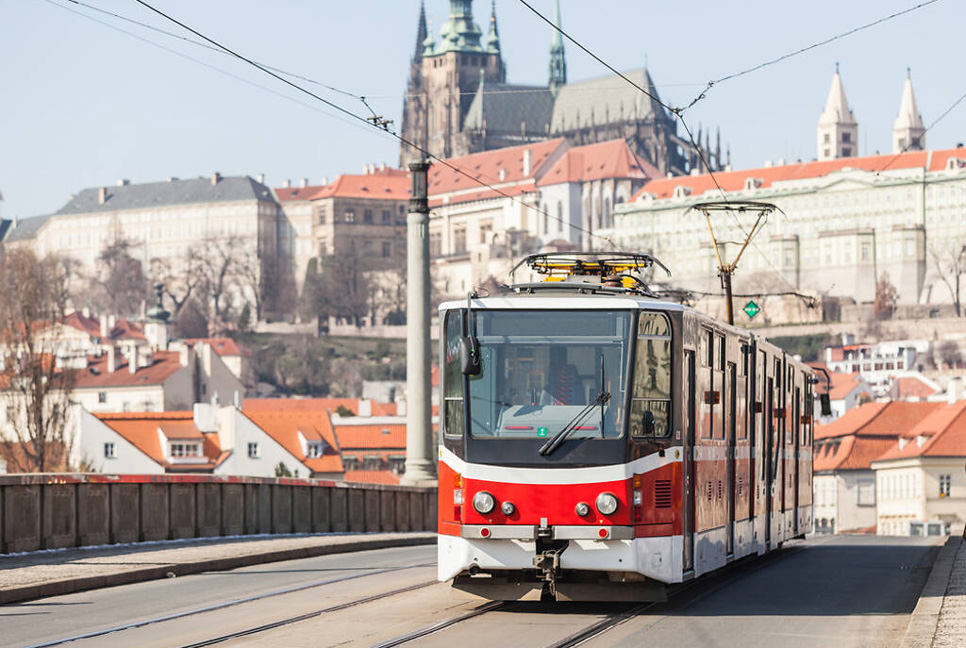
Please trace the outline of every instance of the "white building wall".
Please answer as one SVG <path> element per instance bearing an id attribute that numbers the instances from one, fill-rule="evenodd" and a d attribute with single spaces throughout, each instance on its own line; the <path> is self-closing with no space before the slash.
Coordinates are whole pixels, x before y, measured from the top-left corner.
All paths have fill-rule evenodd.
<path id="1" fill-rule="evenodd" d="M 281 461 L 294 473 L 296 469 L 302 477 L 312 474 L 296 457 L 292 455 L 241 412 L 233 406 L 219 408 L 217 416 L 219 428 L 219 437 L 222 449 L 231 451 L 231 455 L 215 469 L 214 474 L 271 477 L 275 477 L 275 468 Z M 249 444 L 257 444 L 257 451 L 254 457 L 249 455 Z"/>
<path id="2" fill-rule="evenodd" d="M 116 474 L 163 474 L 165 469 L 134 446 L 84 408 L 79 408 L 79 459 L 96 472 Z M 105 444 L 113 444 L 115 457 L 105 456 Z"/>
<path id="3" fill-rule="evenodd" d="M 166 394 L 164 388 L 160 385 L 151 385 L 144 387 L 120 387 L 75 389 L 72 394 L 72 399 L 89 412 L 115 413 L 126 412 L 160 412 L 169 409 L 176 409 L 166 407 Z"/>

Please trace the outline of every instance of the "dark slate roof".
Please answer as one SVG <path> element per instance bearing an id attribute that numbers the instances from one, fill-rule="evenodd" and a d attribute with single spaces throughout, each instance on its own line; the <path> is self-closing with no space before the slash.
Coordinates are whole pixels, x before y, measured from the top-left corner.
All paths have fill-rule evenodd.
<path id="1" fill-rule="evenodd" d="M 12 223 L 12 221 L 8 220 L 0 219 L 0 242 L 3 241 L 7 231 Z"/>
<path id="2" fill-rule="evenodd" d="M 106 187 L 107 198 L 102 205 L 99 200 L 99 188 L 84 189 L 55 214 L 62 215 L 136 209 L 172 205 L 250 200 L 275 202 L 274 194 L 268 187 L 247 176 L 221 178 L 213 185 L 211 177 Z"/>
<path id="3" fill-rule="evenodd" d="M 668 119 L 667 114 L 659 104 L 616 75 L 573 83 L 569 83 L 561 87 L 553 108 L 550 134 L 556 135 L 591 126 L 620 121 L 642 121 L 652 115 L 657 115 L 659 119 Z M 638 86 L 646 89 L 655 97 L 659 96 L 648 71 L 643 68 L 623 74 Z"/>
<path id="4" fill-rule="evenodd" d="M 554 103 L 552 95 L 548 87 L 511 85 L 507 84 L 485 83 L 482 88 L 482 93 L 477 91 L 464 122 L 464 130 L 471 131 L 482 130 L 484 126 L 488 133 L 510 133 L 519 135 L 521 131 L 521 123 L 525 122 L 527 134 L 547 134 Z"/>
<path id="5" fill-rule="evenodd" d="M 0 240 L 6 243 L 32 239 L 35 238 L 38 231 L 49 219 L 51 215 L 43 215 L 22 219 L 18 219 L 15 227 L 12 221 L 4 221 L 9 224 L 5 236 L 0 236 Z M 4 229 L 0 226 L 0 235 Z"/>

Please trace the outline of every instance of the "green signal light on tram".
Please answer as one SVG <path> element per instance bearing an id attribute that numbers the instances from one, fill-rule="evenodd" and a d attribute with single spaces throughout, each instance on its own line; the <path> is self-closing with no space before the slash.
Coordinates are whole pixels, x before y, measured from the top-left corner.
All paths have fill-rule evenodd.
<path id="1" fill-rule="evenodd" d="M 546 427 L 539 427 L 537 431 L 537 436 L 540 437 L 547 437 L 548 435 L 548 428 Z"/>

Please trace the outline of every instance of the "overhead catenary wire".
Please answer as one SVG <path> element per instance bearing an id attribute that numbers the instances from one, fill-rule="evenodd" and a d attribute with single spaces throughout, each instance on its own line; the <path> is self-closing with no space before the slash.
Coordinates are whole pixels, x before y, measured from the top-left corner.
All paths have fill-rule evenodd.
<path id="1" fill-rule="evenodd" d="M 499 189 L 440 157 L 435 155 L 390 129 L 388 121 L 380 123 L 372 119 L 363 117 L 305 88 L 258 63 L 240 54 L 151 5 L 144 0 L 133 0 L 142 6 L 197 36 L 287 85 L 331 107 L 348 116 L 386 132 L 403 144 L 411 147 L 430 159 L 434 160 L 486 188 L 520 205 L 549 217 L 557 218 L 522 201 Z M 606 241 L 613 246 L 611 240 L 568 222 L 564 223 L 569 226 L 596 238 Z M 369 108 L 363 96 L 361 101 Z"/>

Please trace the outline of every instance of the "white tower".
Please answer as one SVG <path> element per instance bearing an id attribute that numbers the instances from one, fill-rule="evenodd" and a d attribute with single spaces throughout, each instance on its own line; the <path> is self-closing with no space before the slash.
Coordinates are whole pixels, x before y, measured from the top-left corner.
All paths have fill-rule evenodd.
<path id="1" fill-rule="evenodd" d="M 858 125 L 848 105 L 837 63 L 836 70 L 828 96 L 825 108 L 818 122 L 818 139 L 817 158 L 821 161 L 847 157 L 855 157 L 858 153 Z"/>
<path id="2" fill-rule="evenodd" d="M 909 150 L 925 150 L 925 129 L 922 118 L 918 111 L 911 81 L 911 71 L 907 68 L 907 78 L 905 82 L 898 116 L 894 124 L 893 133 L 893 152 L 897 154 Z"/>

